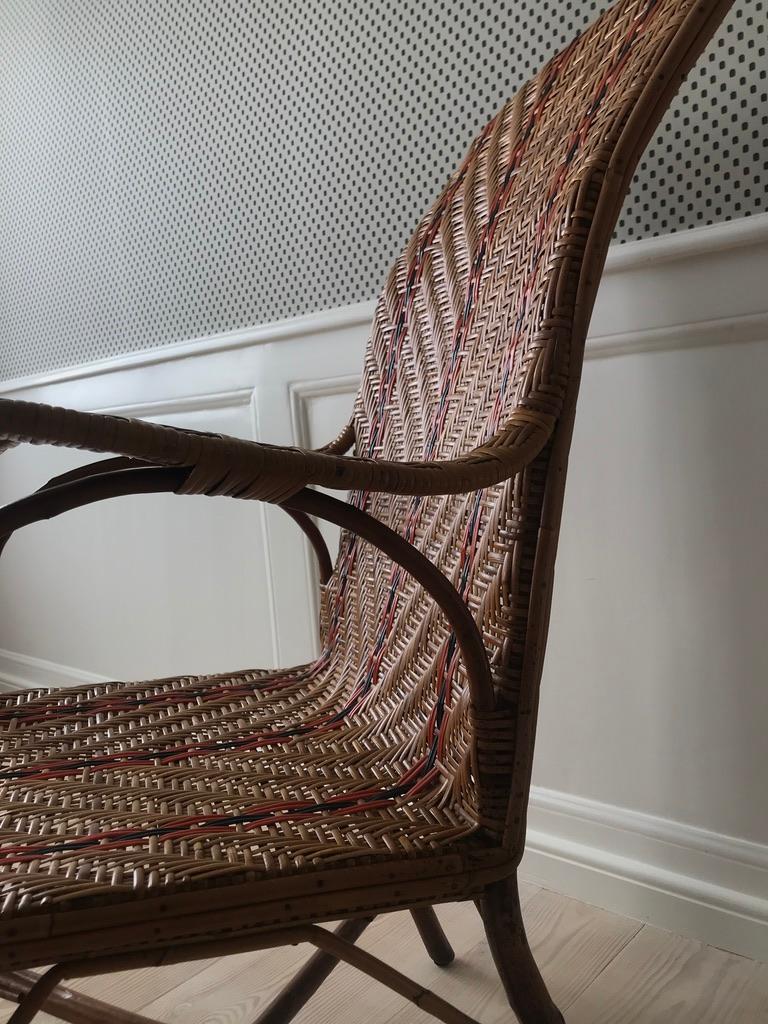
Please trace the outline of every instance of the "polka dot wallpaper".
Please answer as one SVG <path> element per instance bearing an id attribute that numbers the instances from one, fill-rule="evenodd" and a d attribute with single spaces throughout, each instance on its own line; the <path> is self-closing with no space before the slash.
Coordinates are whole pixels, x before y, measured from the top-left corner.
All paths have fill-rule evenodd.
<path id="1" fill-rule="evenodd" d="M 482 124 L 523 81 L 606 5 L 572 0 L 388 0 L 310 0 L 302 5 L 248 0 L 3 0 L 0 17 L 0 379 L 34 373 L 372 298 L 377 293 L 390 263 Z M 766 0 L 741 0 L 680 94 L 640 167 L 616 234 L 620 242 L 761 212 L 768 207 Z"/>

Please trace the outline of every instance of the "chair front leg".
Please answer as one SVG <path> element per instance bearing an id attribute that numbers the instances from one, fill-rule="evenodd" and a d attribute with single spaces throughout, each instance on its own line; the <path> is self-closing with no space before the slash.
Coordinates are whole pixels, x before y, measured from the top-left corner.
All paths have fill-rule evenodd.
<path id="1" fill-rule="evenodd" d="M 521 911 L 517 879 L 514 875 L 488 887 L 478 903 L 492 955 L 510 1005 L 522 1024 L 565 1024 L 564 1018 L 552 1000 L 529 946 Z"/>

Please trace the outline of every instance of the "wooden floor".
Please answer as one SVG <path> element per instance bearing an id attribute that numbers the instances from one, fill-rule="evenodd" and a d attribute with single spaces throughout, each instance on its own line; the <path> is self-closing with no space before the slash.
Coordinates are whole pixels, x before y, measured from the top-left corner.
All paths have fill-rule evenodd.
<path id="1" fill-rule="evenodd" d="M 526 884 L 522 892 L 529 935 L 542 971 L 569 1024 L 768 1024 L 768 967 Z M 147 971 L 138 971 L 85 980 L 75 985 L 92 995 L 170 1024 L 250 1024 L 308 953 L 299 947 Z M 407 913 L 380 917 L 363 936 L 361 944 L 486 1024 L 513 1024 L 514 1018 L 503 998 L 474 906 L 465 904 L 437 908 L 458 957 L 448 969 L 437 968 L 428 959 Z M 385 988 L 342 964 L 295 1021 L 305 1024 L 425 1024 L 433 1020 Z M 0 1001 L 0 1021 L 6 1021 L 13 1007 Z M 40 1013 L 35 1024 L 50 1024 L 55 1019 Z"/>

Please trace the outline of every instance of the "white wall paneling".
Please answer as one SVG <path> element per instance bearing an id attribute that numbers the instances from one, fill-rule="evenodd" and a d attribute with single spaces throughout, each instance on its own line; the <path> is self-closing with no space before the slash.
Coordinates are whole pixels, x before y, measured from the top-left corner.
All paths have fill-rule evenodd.
<path id="1" fill-rule="evenodd" d="M 183 500 L 170 495 L 119 499 L 96 509 L 79 510 L 60 523 L 38 525 L 14 538 L 3 557 L 0 596 L 4 606 L 0 648 L 77 666 L 100 675 L 134 677 L 287 663 L 308 658 L 315 651 L 315 628 L 314 575 L 295 524 L 283 512 L 258 504 Z M 238 332 L 0 385 L 0 394 L 180 424 L 268 441 L 323 444 L 347 418 L 371 315 L 371 304 L 363 305 Z M 64 467 L 87 459 L 83 454 L 43 448 L 14 449 L 3 459 L 0 500 L 21 495 Z M 28 601 L 11 600 L 11 595 L 23 593 Z"/>
<path id="2" fill-rule="evenodd" d="M 767 433 L 768 327 L 768 215 L 612 249 L 593 321 L 575 436 L 543 693 L 527 869 L 550 885 L 742 952 L 768 957 L 768 815 L 766 801 L 768 543 L 763 523 L 768 497 Z M 299 662 L 315 650 L 315 569 L 294 523 L 274 507 L 220 500 L 152 496 L 121 499 L 31 528 L 11 543 L 0 564 L 0 676 L 10 685 L 47 685 L 112 676 L 128 678 Z M 136 415 L 275 442 L 319 446 L 336 433 L 349 414 L 373 306 L 367 303 L 2 384 L 1 395 Z M 0 459 L 0 501 L 19 496 L 83 455 L 41 448 L 22 448 Z"/>

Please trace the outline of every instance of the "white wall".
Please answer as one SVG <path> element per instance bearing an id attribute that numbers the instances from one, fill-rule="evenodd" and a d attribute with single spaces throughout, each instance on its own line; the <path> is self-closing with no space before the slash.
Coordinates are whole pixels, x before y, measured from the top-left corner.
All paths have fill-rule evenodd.
<path id="1" fill-rule="evenodd" d="M 768 957 L 767 652 L 768 560 L 764 510 L 768 505 L 768 343 L 768 216 L 624 246 L 612 253 L 593 324 L 575 438 L 543 695 L 526 871 L 557 888 L 742 952 Z M 300 661 L 314 646 L 313 568 L 294 526 L 278 509 L 244 503 L 155 496 L 121 500 L 31 528 L 11 543 L 0 565 L 0 676 L 15 684 L 66 683 L 84 672 L 126 678 Z M 278 442 L 322 444 L 344 423 L 350 404 L 372 307 L 363 305 L 0 386 L 3 395 L 139 415 Z M 1 458 L 0 500 L 18 496 L 82 456 L 28 447 Z"/>

